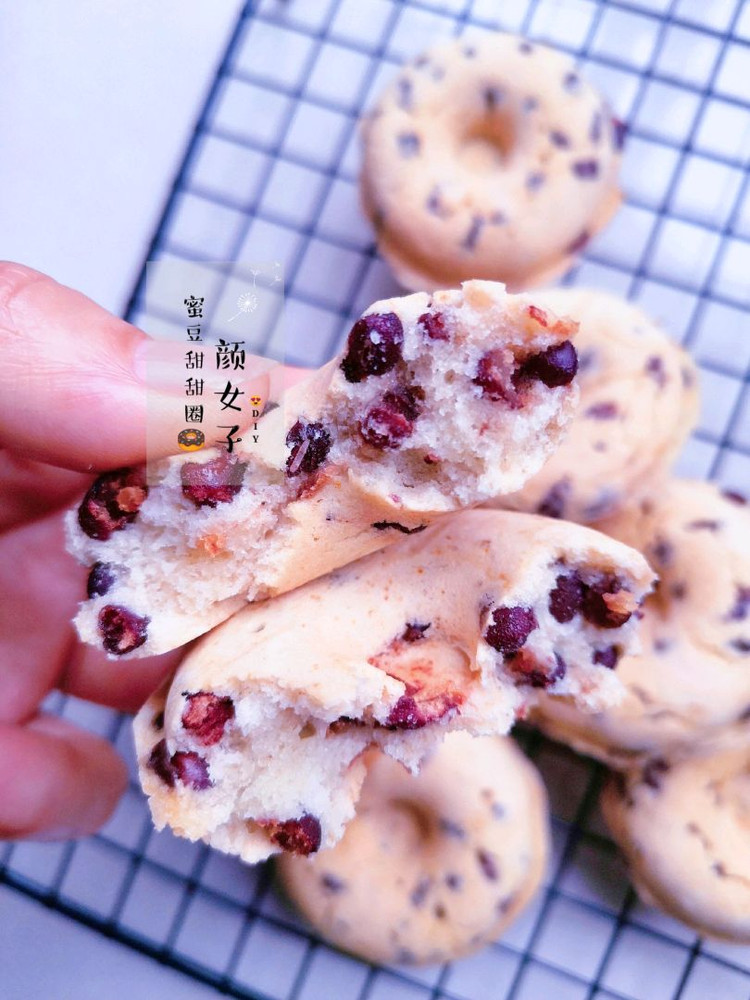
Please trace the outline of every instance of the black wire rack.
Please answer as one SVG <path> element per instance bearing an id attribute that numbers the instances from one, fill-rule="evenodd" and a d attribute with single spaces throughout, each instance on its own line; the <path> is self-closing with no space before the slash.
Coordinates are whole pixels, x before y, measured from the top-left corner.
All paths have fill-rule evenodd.
<path id="1" fill-rule="evenodd" d="M 443 36 L 509 29 L 570 52 L 630 129 L 624 165 L 625 203 L 608 229 L 593 241 L 565 282 L 610 289 L 637 301 L 692 351 L 702 370 L 704 404 L 699 428 L 684 453 L 678 471 L 749 491 L 750 472 L 750 4 L 737 0 L 261 0 L 242 9 L 148 252 L 148 260 L 203 261 L 280 260 L 285 271 L 285 345 L 265 333 L 247 348 L 301 364 L 320 364 L 336 350 L 354 317 L 372 301 L 398 292 L 357 205 L 358 119 L 398 64 Z M 130 763 L 131 785 L 115 815 L 100 834 L 75 844 L 16 844 L 0 849 L 0 882 L 125 945 L 214 986 L 221 995 L 279 1000 L 594 1000 L 749 1000 L 750 948 L 708 942 L 636 900 L 596 809 L 603 769 L 530 732 L 519 737 L 548 782 L 553 816 L 553 857 L 542 893 L 502 939 L 469 960 L 425 969 L 371 967 L 326 946 L 280 901 L 266 866 L 249 868 L 213 851 L 154 831 L 137 782 L 129 721 L 100 708 L 55 695 L 50 708 L 112 739 Z M 175 332 L 182 321 L 148 295 L 145 264 L 126 317 L 153 334 Z M 231 266 L 213 275 L 220 289 L 233 278 Z"/>

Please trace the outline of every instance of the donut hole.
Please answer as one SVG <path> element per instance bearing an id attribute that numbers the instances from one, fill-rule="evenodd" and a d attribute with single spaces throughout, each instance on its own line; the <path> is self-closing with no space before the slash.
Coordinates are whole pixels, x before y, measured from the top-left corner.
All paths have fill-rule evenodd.
<path id="1" fill-rule="evenodd" d="M 464 167 L 476 173 L 486 173 L 506 166 L 515 152 L 518 142 L 518 132 L 514 116 L 507 112 L 496 112 L 484 116 L 471 124 L 459 147 L 459 157 Z"/>
<path id="2" fill-rule="evenodd" d="M 414 800 L 400 797 L 393 797 L 388 802 L 388 807 L 383 812 L 383 825 L 389 832 L 389 836 L 402 844 L 407 845 L 409 850 L 431 838 L 434 827 L 434 822 L 428 810 Z"/>

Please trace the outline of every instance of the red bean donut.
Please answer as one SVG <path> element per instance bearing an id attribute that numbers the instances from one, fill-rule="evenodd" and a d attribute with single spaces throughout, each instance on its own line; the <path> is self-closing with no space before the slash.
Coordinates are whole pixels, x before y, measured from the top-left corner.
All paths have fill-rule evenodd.
<path id="1" fill-rule="evenodd" d="M 441 42 L 403 69 L 364 123 L 364 162 L 361 184 L 364 208 L 376 229 L 379 248 L 404 287 L 421 290 L 456 284 L 467 278 L 493 278 L 516 288 L 541 283 L 564 271 L 588 240 L 608 221 L 621 200 L 617 179 L 624 130 L 599 94 L 581 78 L 568 56 L 511 35 L 495 34 L 478 40 Z"/>
<path id="2" fill-rule="evenodd" d="M 548 822 L 545 789 L 537 772 L 511 739 L 473 738 L 464 733 L 451 733 L 418 775 L 409 774 L 398 762 L 377 753 L 371 756 L 357 812 L 339 845 L 309 857 L 286 855 L 278 859 L 278 870 L 288 893 L 319 934 L 337 946 L 373 962 L 414 964 L 446 961 L 474 951 L 498 937 L 531 900 L 539 886 L 548 856 Z"/>

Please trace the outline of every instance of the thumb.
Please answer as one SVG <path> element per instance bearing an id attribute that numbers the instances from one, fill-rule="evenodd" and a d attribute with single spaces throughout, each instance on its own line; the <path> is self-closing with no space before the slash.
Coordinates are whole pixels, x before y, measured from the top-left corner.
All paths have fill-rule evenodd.
<path id="1" fill-rule="evenodd" d="M 178 397 L 177 390 L 149 389 L 147 375 L 149 351 L 154 342 L 141 331 L 104 310 L 87 297 L 34 270 L 18 264 L 0 263 L 0 403 L 0 445 L 30 458 L 71 469 L 103 469 L 142 462 L 145 455 L 148 429 L 149 454 L 162 455 L 176 451 L 175 420 L 182 426 L 186 399 Z M 246 393 L 268 399 L 270 362 L 249 356 L 246 369 L 266 372 L 243 380 Z"/>

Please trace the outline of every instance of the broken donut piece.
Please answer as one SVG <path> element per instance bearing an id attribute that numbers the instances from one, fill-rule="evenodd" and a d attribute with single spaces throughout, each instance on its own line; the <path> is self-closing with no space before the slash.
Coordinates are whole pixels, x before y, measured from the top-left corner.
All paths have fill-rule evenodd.
<path id="1" fill-rule="evenodd" d="M 320 825 L 320 848 L 329 848 L 339 840 L 352 817 L 364 773 L 363 752 L 374 744 L 413 771 L 446 734 L 456 729 L 475 734 L 504 733 L 542 697 L 569 698 L 584 711 L 601 710 L 623 694 L 606 649 L 613 645 L 626 656 L 635 638 L 639 619 L 633 614 L 619 627 L 591 625 L 581 612 L 561 623 L 549 611 L 550 596 L 561 577 L 577 573 L 585 583 L 601 581 L 601 593 L 639 605 L 654 578 L 644 558 L 620 543 L 583 527 L 528 515 L 477 508 L 399 538 L 399 543 L 277 598 L 247 606 L 191 650 L 165 690 L 152 698 L 135 723 L 141 777 L 156 822 L 255 862 L 305 841 L 298 827 L 260 827 L 278 817 L 314 817 Z M 160 738 L 180 751 L 198 749 L 214 785 L 189 803 L 156 776 L 147 761 Z M 154 731 L 153 719 L 163 711 L 165 730 Z"/>
<path id="2" fill-rule="evenodd" d="M 99 478 L 67 525 L 70 550 L 87 568 L 96 563 L 117 566 L 117 573 L 105 595 L 98 584 L 78 610 L 76 625 L 81 639 L 113 655 L 138 657 L 166 652 L 211 629 L 248 602 L 281 594 L 398 540 L 401 533 L 417 531 L 444 516 L 518 489 L 542 464 L 561 438 L 576 401 L 576 383 L 549 387 L 541 380 L 523 377 L 517 390 L 512 376 L 527 358 L 546 357 L 574 335 L 576 323 L 546 313 L 546 325 L 531 320 L 529 297 L 508 295 L 502 285 L 472 280 L 459 289 L 394 298 L 376 304 L 354 323 L 342 354 L 286 391 L 284 405 L 268 406 L 231 452 L 213 448 L 154 461 L 147 490 L 143 470 L 119 470 Z M 110 652 L 98 619 L 106 602 L 150 619 L 144 641 Z M 506 383 L 509 404 L 494 404 L 473 382 L 476 371 L 493 352 L 510 359 Z M 443 328 L 451 333 L 447 341 L 427 335 L 425 323 L 435 335 Z"/>

